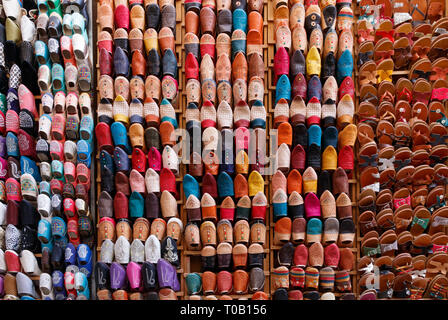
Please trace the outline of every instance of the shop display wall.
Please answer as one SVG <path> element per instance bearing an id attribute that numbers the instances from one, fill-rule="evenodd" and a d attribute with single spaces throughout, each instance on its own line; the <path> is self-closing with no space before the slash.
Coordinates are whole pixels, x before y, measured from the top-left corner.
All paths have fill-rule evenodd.
<path id="1" fill-rule="evenodd" d="M 23 5 L 23 17 L 13 1 L 3 1 L 0 17 L 0 81 L 0 207 L 0 287 L 3 299 L 196 300 L 332 299 L 341 300 L 376 299 L 447 299 L 448 227 L 447 193 L 448 37 L 448 4 L 441 0 L 234 1 L 182 0 L 137 1 L 117 0 L 79 1 L 71 7 L 64 1 L 45 1 Z M 380 287 L 371 290 L 376 278 Z"/>

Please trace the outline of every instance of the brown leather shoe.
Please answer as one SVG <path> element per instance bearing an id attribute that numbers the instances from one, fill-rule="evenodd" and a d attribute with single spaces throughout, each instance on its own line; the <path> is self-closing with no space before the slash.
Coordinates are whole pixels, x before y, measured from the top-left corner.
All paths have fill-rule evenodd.
<path id="1" fill-rule="evenodd" d="M 133 76 L 141 76 L 143 77 L 146 73 L 146 60 L 141 51 L 136 49 L 133 53 L 132 58 L 132 72 Z"/>
<path id="2" fill-rule="evenodd" d="M 232 80 L 234 81 L 238 79 L 245 81 L 247 81 L 248 67 L 247 61 L 245 56 L 242 52 L 238 52 L 235 57 L 232 64 Z"/>

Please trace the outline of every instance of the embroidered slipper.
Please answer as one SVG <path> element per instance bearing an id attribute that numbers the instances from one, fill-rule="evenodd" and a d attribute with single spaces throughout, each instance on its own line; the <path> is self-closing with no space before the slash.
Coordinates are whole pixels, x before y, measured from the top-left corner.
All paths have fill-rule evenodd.
<path id="1" fill-rule="evenodd" d="M 354 41 L 352 33 L 349 31 L 345 30 L 339 35 L 338 48 L 338 59 L 339 59 L 344 51 L 347 50 L 353 55 L 353 43 Z"/>

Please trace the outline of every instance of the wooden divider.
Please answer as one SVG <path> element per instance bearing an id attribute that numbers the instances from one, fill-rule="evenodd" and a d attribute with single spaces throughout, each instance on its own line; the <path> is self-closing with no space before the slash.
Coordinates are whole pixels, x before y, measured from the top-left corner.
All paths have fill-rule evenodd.
<path id="1" fill-rule="evenodd" d="M 359 181 L 358 156 L 358 144 L 355 142 L 354 153 L 354 168 L 350 182 L 350 188 L 352 203 L 353 204 L 352 209 L 353 221 L 356 229 L 354 245 L 356 250 L 354 253 L 355 258 L 354 265 L 352 272 L 352 289 L 357 299 L 360 293 L 358 283 L 359 283 L 358 262 L 361 257 L 360 244 L 361 239 L 358 224 L 359 210 L 358 206 L 359 192 L 360 194 Z M 355 114 L 358 109 L 359 103 L 359 86 L 357 76 L 357 61 L 358 45 L 356 33 L 357 22 L 359 14 L 358 6 L 356 1 L 354 1 L 351 6 L 353 13 L 353 23 L 352 27 L 353 41 L 354 46 L 353 51 L 353 73 L 352 78 L 354 82 L 355 90 Z M 355 124 L 357 119 L 354 117 Z"/>

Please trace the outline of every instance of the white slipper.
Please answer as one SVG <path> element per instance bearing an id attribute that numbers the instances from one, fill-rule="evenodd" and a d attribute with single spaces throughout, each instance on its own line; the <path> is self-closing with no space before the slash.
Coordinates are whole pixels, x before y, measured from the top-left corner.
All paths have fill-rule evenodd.
<path id="1" fill-rule="evenodd" d="M 21 8 L 18 0 L 3 0 L 2 2 L 5 15 L 16 22 L 18 25 L 19 23 L 19 17 L 21 13 Z"/>
<path id="2" fill-rule="evenodd" d="M 46 273 L 42 273 L 40 276 L 39 281 L 39 288 L 43 296 L 49 296 L 53 295 L 53 291 L 52 278 L 50 274 Z"/>
<path id="3" fill-rule="evenodd" d="M 41 162 L 39 166 L 40 168 L 40 172 L 42 179 L 46 181 L 50 181 L 52 178 L 51 170 L 51 166 L 50 163 L 46 162 Z"/>
<path id="4" fill-rule="evenodd" d="M 145 247 L 143 243 L 140 239 L 134 239 L 131 245 L 131 261 L 138 263 L 143 263 L 145 260 Z"/>
<path id="5" fill-rule="evenodd" d="M 109 239 L 105 239 L 107 240 L 104 240 L 101 246 L 100 257 L 99 261 L 101 262 L 108 263 L 112 263 L 114 259 L 114 243 Z"/>
<path id="6" fill-rule="evenodd" d="M 146 189 L 148 193 L 159 193 L 160 191 L 160 178 L 157 172 L 151 168 L 148 168 L 145 175 L 145 181 Z"/>
<path id="7" fill-rule="evenodd" d="M 76 59 L 79 60 L 85 60 L 87 57 L 87 46 L 85 40 L 83 36 L 79 34 L 74 34 L 72 37 L 72 42 L 74 54 Z"/>
<path id="8" fill-rule="evenodd" d="M 75 200 L 75 204 L 78 215 L 88 216 L 89 210 L 88 206 L 84 200 L 79 198 Z"/>
<path id="9" fill-rule="evenodd" d="M 5 258 L 4 250 L 0 249 L 0 273 L 2 274 L 6 273 L 7 269 Z"/>
<path id="10" fill-rule="evenodd" d="M 91 101 L 90 96 L 88 93 L 84 92 L 80 94 L 79 99 L 79 105 L 81 110 L 81 114 L 84 116 L 87 115 L 92 116 L 91 105 Z"/>
<path id="11" fill-rule="evenodd" d="M 21 272 L 18 272 L 16 276 L 17 291 L 18 291 L 19 296 L 28 296 L 32 297 L 36 299 L 38 298 L 38 295 L 35 289 L 33 282 L 28 276 Z"/>
<path id="12" fill-rule="evenodd" d="M 125 264 L 129 263 L 130 257 L 130 244 L 128 240 L 123 236 L 120 236 L 117 240 L 114 246 L 114 249 L 115 261 L 121 264 Z"/>
<path id="13" fill-rule="evenodd" d="M 146 241 L 145 244 L 145 257 L 146 261 L 153 263 L 157 263 L 158 261 L 161 257 L 161 245 L 159 239 L 154 235 L 150 235 Z"/>
<path id="14" fill-rule="evenodd" d="M 176 152 L 175 152 L 173 148 L 168 145 L 164 147 L 162 154 L 162 159 L 163 167 L 166 168 L 170 169 L 176 175 L 179 171 L 179 165 L 178 156 Z"/>
<path id="15" fill-rule="evenodd" d="M 42 94 L 48 92 L 50 92 L 51 88 L 51 73 L 50 68 L 46 65 L 41 65 L 38 70 L 38 85 Z"/>
<path id="16" fill-rule="evenodd" d="M 2 226 L 4 226 L 8 223 L 6 223 L 7 205 L 5 203 L 1 202 L 0 203 L 0 225 Z"/>
<path id="17" fill-rule="evenodd" d="M 52 213 L 51 204 L 51 200 L 48 196 L 44 194 L 40 194 L 37 198 L 38 212 L 44 217 L 51 217 Z"/>
<path id="18" fill-rule="evenodd" d="M 77 159 L 77 146 L 75 142 L 70 140 L 66 140 L 64 144 L 64 154 L 66 161 L 74 162 L 75 163 Z"/>
<path id="19" fill-rule="evenodd" d="M 22 38 L 22 41 L 27 41 L 33 44 L 36 40 L 36 36 L 37 36 L 35 24 L 25 15 L 21 16 L 20 26 Z"/>
<path id="20" fill-rule="evenodd" d="M 31 251 L 27 250 L 23 250 L 20 254 L 20 261 L 23 269 L 26 274 L 32 276 L 37 276 L 41 274 L 42 273 L 39 267 L 37 260 L 35 256 Z"/>
<path id="21" fill-rule="evenodd" d="M 51 136 L 51 132 L 52 120 L 51 116 L 48 114 L 43 114 L 39 119 L 39 132 L 38 130 L 39 137 L 40 137 L 45 140 L 49 140 Z"/>

